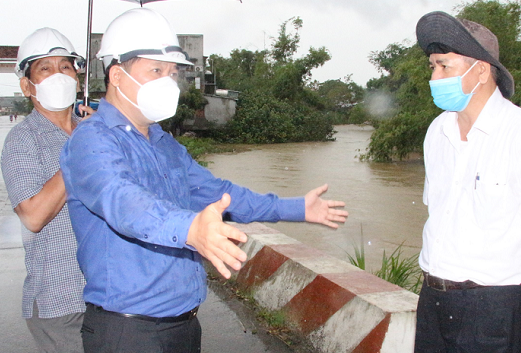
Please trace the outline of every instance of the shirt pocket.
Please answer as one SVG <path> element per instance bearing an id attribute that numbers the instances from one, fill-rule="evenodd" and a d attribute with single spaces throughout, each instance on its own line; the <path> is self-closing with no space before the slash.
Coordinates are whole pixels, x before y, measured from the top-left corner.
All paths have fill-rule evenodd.
<path id="1" fill-rule="evenodd" d="M 510 215 L 509 209 L 508 205 L 512 205 L 513 199 L 513 194 L 510 189 L 508 183 L 503 179 L 498 177 L 492 178 L 481 178 L 475 182 L 474 199 L 473 205 L 476 222 L 481 229 L 485 230 L 500 229 L 511 223 L 512 218 L 514 214 Z"/>

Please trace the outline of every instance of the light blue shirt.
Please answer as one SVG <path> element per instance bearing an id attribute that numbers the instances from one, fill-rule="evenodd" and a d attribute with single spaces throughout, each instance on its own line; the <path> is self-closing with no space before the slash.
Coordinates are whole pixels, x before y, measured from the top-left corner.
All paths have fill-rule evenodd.
<path id="1" fill-rule="evenodd" d="M 156 124 L 149 126 L 149 140 L 137 130 L 128 119 L 106 100 L 102 100 L 97 113 L 77 127 L 62 151 L 60 162 L 68 195 L 69 212 L 78 243 L 78 261 L 87 281 L 84 293 L 85 301 L 98 305 L 109 311 L 158 317 L 177 316 L 201 304 L 206 296 L 206 276 L 199 254 L 186 244 L 188 230 L 197 212 L 221 198 L 224 193 L 230 193 L 232 201 L 227 211 L 233 221 L 245 223 L 255 221 L 303 221 L 305 217 L 304 198 L 281 199 L 272 194 L 261 195 L 227 181 L 216 178 L 190 157 L 185 148 Z"/>

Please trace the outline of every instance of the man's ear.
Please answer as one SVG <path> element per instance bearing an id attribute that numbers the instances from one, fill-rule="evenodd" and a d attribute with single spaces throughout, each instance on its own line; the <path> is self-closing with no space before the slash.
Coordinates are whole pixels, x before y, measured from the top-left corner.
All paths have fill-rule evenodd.
<path id="1" fill-rule="evenodd" d="M 488 81 L 492 79 L 491 72 L 491 64 L 483 61 L 478 62 L 479 74 L 479 82 L 482 84 L 486 84 Z"/>
<path id="2" fill-rule="evenodd" d="M 25 97 L 31 97 L 30 87 L 31 83 L 30 83 L 28 78 L 24 76 L 20 80 L 20 87 Z"/>
<path id="3" fill-rule="evenodd" d="M 110 68 L 109 73 L 109 84 L 113 85 L 115 87 L 119 87 L 121 75 L 121 69 L 119 65 L 114 65 Z"/>

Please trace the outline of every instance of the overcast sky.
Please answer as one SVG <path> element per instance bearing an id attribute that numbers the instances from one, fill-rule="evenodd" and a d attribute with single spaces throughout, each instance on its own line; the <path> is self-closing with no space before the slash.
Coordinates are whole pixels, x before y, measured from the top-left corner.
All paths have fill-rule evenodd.
<path id="1" fill-rule="evenodd" d="M 383 50 L 389 44 L 408 40 L 407 45 L 415 42 L 415 25 L 422 15 L 431 11 L 440 10 L 455 14 L 454 7 L 463 0 L 241 0 L 190 0 L 167 0 L 143 5 L 158 11 L 167 18 L 177 33 L 204 35 L 204 55 L 219 54 L 227 57 L 232 49 L 262 50 L 269 47 L 282 22 L 294 16 L 299 16 L 303 21 L 303 27 L 300 32 L 301 40 L 298 56 L 305 54 L 309 48 L 325 46 L 333 58 L 322 67 L 313 71 L 313 78 L 321 82 L 331 79 L 339 79 L 351 73 L 356 84 L 364 85 L 371 78 L 380 76 L 368 60 L 369 52 Z M 2 0 L 0 11 L 0 45 L 18 45 L 35 30 L 42 27 L 54 27 L 70 39 L 79 54 L 85 56 L 88 0 Z M 120 0 L 93 0 L 93 33 L 103 33 L 110 21 L 123 12 L 140 5 Z M 0 74 L 0 96 L 10 95 L 19 90 L 17 77 L 13 74 Z"/>

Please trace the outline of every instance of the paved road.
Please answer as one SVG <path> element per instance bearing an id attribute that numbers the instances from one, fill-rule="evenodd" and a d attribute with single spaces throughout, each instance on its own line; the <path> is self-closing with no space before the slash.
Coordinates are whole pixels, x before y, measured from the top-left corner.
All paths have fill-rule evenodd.
<path id="1" fill-rule="evenodd" d="M 24 252 L 21 241 L 20 229 L 21 225 L 17 217 L 12 210 L 7 195 L 3 179 L 0 174 L 0 304 L 0 353 L 29 353 L 36 352 L 36 348 L 21 316 L 21 302 L 23 281 L 26 274 L 24 263 Z M 277 339 L 265 333 L 262 329 L 258 327 L 255 319 L 249 311 L 233 298 L 227 298 L 210 289 L 207 300 L 200 308 L 199 319 L 203 328 L 202 347 L 202 353 L 258 353 L 262 352 L 285 353 L 294 351 Z M 15 123 L 9 123 L 9 117 L 0 116 L 0 146 L 3 146 L 6 134 Z M 23 119 L 19 118 L 18 123 Z"/>

